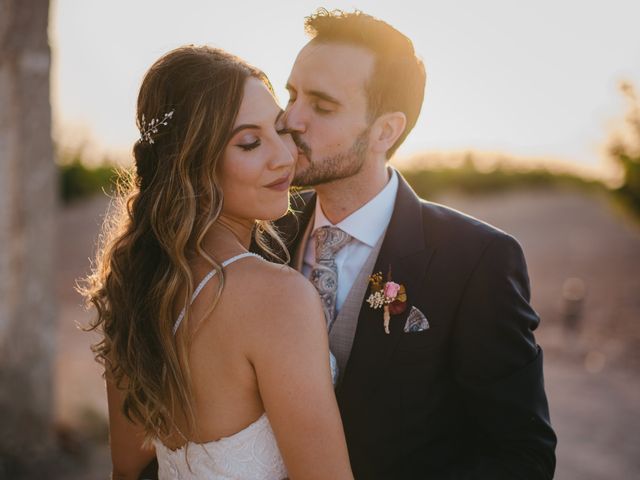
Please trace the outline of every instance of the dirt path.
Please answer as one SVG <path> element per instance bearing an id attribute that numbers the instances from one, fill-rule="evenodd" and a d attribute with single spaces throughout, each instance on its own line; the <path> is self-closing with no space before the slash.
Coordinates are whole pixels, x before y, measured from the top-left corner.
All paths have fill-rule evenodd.
<path id="1" fill-rule="evenodd" d="M 524 191 L 476 197 L 448 195 L 437 200 L 489 222 L 515 235 L 522 244 L 529 264 L 534 306 L 541 315 L 542 324 L 537 333 L 538 340 L 545 350 L 546 382 L 553 422 L 559 436 L 557 480 L 640 479 L 640 293 L 640 228 L 618 212 L 606 199 L 572 191 Z M 75 322 L 87 322 L 90 317 L 81 307 L 81 298 L 72 290 L 73 280 L 86 273 L 95 238 L 106 203 L 104 199 L 94 198 L 88 202 L 67 207 L 61 212 L 57 287 L 60 304 L 59 351 L 56 367 L 57 413 L 60 422 L 83 428 L 94 428 L 106 414 L 103 383 L 89 348 L 92 336 L 76 329 Z M 579 330 L 570 336 L 562 327 L 562 286 L 571 277 L 582 279 L 587 291 Z M 78 478 L 107 478 L 109 465 L 105 448 L 96 448 L 90 457 L 90 461 Z"/>

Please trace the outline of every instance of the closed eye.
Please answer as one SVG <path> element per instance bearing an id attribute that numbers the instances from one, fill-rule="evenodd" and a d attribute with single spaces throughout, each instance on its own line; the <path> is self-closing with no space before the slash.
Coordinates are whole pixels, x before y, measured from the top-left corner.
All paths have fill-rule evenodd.
<path id="1" fill-rule="evenodd" d="M 328 114 L 333 112 L 334 111 L 320 107 L 317 103 L 313 105 L 314 112 L 315 111 L 320 114 Z"/>
<path id="2" fill-rule="evenodd" d="M 260 146 L 261 142 L 258 138 L 257 140 L 249 144 L 239 144 L 238 147 L 245 151 L 250 151 Z"/>

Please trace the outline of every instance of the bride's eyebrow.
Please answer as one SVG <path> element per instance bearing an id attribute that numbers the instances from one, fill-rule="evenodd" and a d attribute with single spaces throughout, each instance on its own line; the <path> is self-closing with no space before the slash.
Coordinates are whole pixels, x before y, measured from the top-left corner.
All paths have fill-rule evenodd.
<path id="1" fill-rule="evenodd" d="M 239 131 L 246 129 L 260 129 L 262 128 L 258 125 L 252 124 L 244 124 L 237 126 L 231 133 L 230 138 L 236 135 Z"/>
<path id="2" fill-rule="evenodd" d="M 231 137 L 235 136 L 239 131 L 246 129 L 256 129 L 260 130 L 261 126 L 254 124 L 241 124 L 234 128 L 230 136 Z M 278 122 L 282 115 L 283 115 L 284 111 L 283 109 L 280 109 L 274 121 L 274 124 Z"/>

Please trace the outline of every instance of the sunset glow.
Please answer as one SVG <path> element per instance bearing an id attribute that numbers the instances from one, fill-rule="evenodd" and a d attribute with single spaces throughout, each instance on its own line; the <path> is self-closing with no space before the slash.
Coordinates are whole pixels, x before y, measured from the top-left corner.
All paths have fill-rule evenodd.
<path id="1" fill-rule="evenodd" d="M 625 79 L 640 85 L 640 46 L 636 32 L 640 3 L 633 1 L 588 2 L 543 0 L 533 3 L 500 1 L 380 2 L 364 0 L 356 2 L 327 2 L 322 6 L 349 10 L 356 8 L 384 19 L 413 39 L 418 54 L 425 60 L 428 75 L 426 96 L 419 122 L 399 152 L 399 157 L 409 157 L 423 151 L 495 151 L 520 157 L 549 158 L 577 164 L 587 168 L 603 169 L 603 146 L 613 125 L 624 115 L 624 102 L 617 85 Z M 142 76 L 150 64 L 165 51 L 184 43 L 207 43 L 227 49 L 262 68 L 270 77 L 282 103 L 288 98 L 284 87 L 293 59 L 306 40 L 303 30 L 303 18 L 321 5 L 306 0 L 268 3 L 251 0 L 240 2 L 185 1 L 86 1 L 58 0 L 53 2 L 51 38 L 54 53 L 53 92 L 54 113 L 57 135 L 64 143 L 83 140 L 99 151 L 126 154 L 137 135 L 133 116 L 136 94 Z"/>

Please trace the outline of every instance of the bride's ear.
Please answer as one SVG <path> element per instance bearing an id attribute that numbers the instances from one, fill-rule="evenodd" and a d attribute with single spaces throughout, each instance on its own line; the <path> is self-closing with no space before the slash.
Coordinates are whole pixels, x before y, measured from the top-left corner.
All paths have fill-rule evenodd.
<path id="1" fill-rule="evenodd" d="M 374 122 L 372 126 L 370 140 L 370 148 L 376 153 L 381 153 L 386 154 L 391 148 L 404 131 L 407 123 L 405 114 L 402 112 L 388 112 L 379 116 Z"/>

